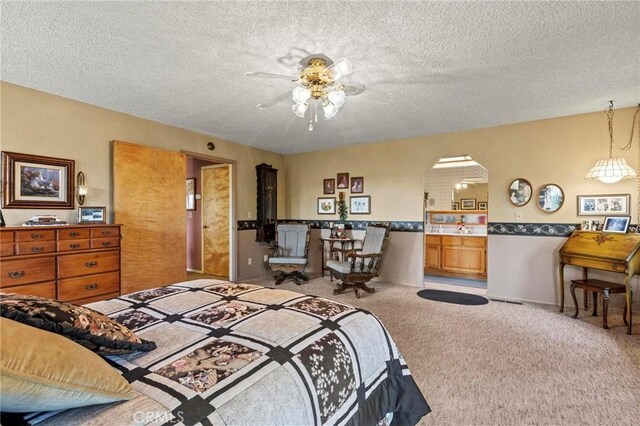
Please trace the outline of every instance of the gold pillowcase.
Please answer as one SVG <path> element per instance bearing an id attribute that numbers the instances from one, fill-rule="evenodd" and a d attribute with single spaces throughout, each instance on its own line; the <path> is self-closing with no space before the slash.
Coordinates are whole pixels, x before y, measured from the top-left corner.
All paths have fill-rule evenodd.
<path id="1" fill-rule="evenodd" d="M 28 412 L 56 410 L 108 403 L 133 398 L 135 393 L 126 380 L 112 367 L 98 355 L 63 336 L 45 331 L 4 318 L 0 318 L 0 412 Z"/>

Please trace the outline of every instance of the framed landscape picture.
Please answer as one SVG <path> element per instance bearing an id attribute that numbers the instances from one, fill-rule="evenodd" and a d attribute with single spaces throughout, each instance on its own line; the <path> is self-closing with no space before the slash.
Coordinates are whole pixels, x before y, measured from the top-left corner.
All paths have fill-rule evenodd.
<path id="1" fill-rule="evenodd" d="M 472 199 L 461 199 L 460 201 L 460 205 L 462 210 L 475 210 L 476 208 L 476 199 L 474 198 Z"/>
<path id="2" fill-rule="evenodd" d="M 21 208 L 36 209 L 40 208 L 53 209 L 72 209 L 74 205 L 74 172 L 75 161 L 58 158 L 8 152 L 2 152 L 3 172 L 3 193 L 2 206 L 6 208 Z"/>
<path id="3" fill-rule="evenodd" d="M 350 199 L 350 212 L 353 216 L 353 214 L 371 214 L 370 196 L 351 196 Z"/>
<path id="4" fill-rule="evenodd" d="M 630 194 L 612 194 L 610 195 L 578 195 L 577 199 L 578 211 L 578 215 L 587 216 L 599 216 L 630 215 Z"/>
<path id="5" fill-rule="evenodd" d="M 93 223 L 94 224 L 102 224 L 106 223 L 106 207 L 79 207 L 78 212 L 78 223 L 83 224 Z"/>
<path id="6" fill-rule="evenodd" d="M 336 214 L 336 197 L 318 197 L 317 202 L 317 214 L 330 215 Z"/>

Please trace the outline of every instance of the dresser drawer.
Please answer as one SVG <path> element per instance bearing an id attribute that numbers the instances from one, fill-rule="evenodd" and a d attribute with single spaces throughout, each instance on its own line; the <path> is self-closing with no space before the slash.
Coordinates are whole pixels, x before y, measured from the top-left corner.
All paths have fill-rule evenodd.
<path id="1" fill-rule="evenodd" d="M 51 241 L 55 240 L 55 230 L 21 230 L 15 232 L 15 238 L 16 242 L 22 242 L 47 241 Z"/>
<path id="2" fill-rule="evenodd" d="M 66 278 L 119 270 L 119 251 L 104 251 L 106 252 L 66 255 L 58 256 L 58 278 Z"/>
<path id="3" fill-rule="evenodd" d="M 91 228 L 91 238 L 97 238 L 116 237 L 120 237 L 119 227 L 97 227 L 95 228 Z"/>
<path id="4" fill-rule="evenodd" d="M 70 301 L 80 299 L 84 299 L 95 296 L 119 291 L 119 272 L 111 272 L 102 274 L 92 275 L 75 278 L 60 280 L 58 283 L 58 299 L 62 301 Z"/>
<path id="5" fill-rule="evenodd" d="M 2 271 L 0 275 L 0 287 L 9 287 L 18 285 L 43 281 L 55 280 L 55 258 L 53 257 L 46 257 L 30 259 L 9 260 L 2 262 Z"/>
<path id="6" fill-rule="evenodd" d="M 34 254 L 47 253 L 51 253 L 56 251 L 56 241 L 37 241 L 35 242 L 24 242 L 16 244 L 16 254 L 19 255 Z"/>
<path id="7" fill-rule="evenodd" d="M 62 229 L 58 231 L 58 239 L 66 241 L 67 240 L 75 240 L 90 239 L 90 229 L 86 228 L 86 229 L 71 228 L 73 229 L 66 229 L 62 230 Z"/>
<path id="8" fill-rule="evenodd" d="M 462 245 L 466 247 L 475 247 L 484 248 L 486 245 L 486 238 L 482 237 L 464 237 L 462 240 Z"/>
<path id="9" fill-rule="evenodd" d="M 1 243 L 0 246 L 0 256 L 10 256 L 14 255 L 14 244 L 12 243 Z"/>
<path id="10" fill-rule="evenodd" d="M 4 232 L 0 232 L 0 243 L 4 244 L 7 243 L 13 243 L 14 241 L 14 232 L 10 231 L 6 231 Z"/>
<path id="11" fill-rule="evenodd" d="M 56 298 L 55 281 L 50 281 L 42 283 L 34 284 L 29 284 L 0 289 L 4 292 L 9 293 L 15 293 L 25 295 L 31 295 L 44 298 L 52 299 Z"/>
<path id="12" fill-rule="evenodd" d="M 64 240 L 58 241 L 58 251 L 60 252 L 80 250 L 90 249 L 90 242 L 89 238 L 84 240 Z"/>
<path id="13" fill-rule="evenodd" d="M 112 238 L 102 238 L 92 239 L 91 242 L 91 248 L 95 249 L 98 248 L 102 248 L 119 247 L 120 239 L 119 237 L 114 237 Z"/>

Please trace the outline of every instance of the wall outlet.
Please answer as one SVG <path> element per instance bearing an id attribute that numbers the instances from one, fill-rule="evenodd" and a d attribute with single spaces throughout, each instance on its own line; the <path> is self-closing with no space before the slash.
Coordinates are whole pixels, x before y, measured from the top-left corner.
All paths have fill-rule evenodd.
<path id="1" fill-rule="evenodd" d="M 268 255 L 264 255 L 264 262 L 268 262 Z"/>
<path id="2" fill-rule="evenodd" d="M 523 213 L 521 212 L 516 212 L 515 215 L 515 220 L 518 221 L 523 221 Z"/>
<path id="3" fill-rule="evenodd" d="M 248 258 L 247 262 L 249 262 L 246 264 L 251 265 L 252 265 L 252 258 Z"/>

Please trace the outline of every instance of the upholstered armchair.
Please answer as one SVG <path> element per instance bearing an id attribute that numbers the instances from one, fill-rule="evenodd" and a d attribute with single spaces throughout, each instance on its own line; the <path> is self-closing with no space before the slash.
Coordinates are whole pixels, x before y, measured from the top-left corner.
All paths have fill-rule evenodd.
<path id="1" fill-rule="evenodd" d="M 309 230 L 309 225 L 297 223 L 283 223 L 277 225 L 276 240 L 276 244 L 271 251 L 268 261 L 270 268 L 274 274 L 275 285 L 279 285 L 285 280 L 289 278 L 293 279 L 300 286 L 301 280 L 308 281 L 308 277 L 302 274 L 308 262 Z"/>
<path id="2" fill-rule="evenodd" d="M 355 292 L 356 298 L 359 298 L 358 290 L 360 289 L 372 294 L 376 290 L 365 284 L 378 275 L 385 244 L 390 230 L 389 225 L 376 225 L 367 226 L 364 240 L 361 248 L 344 250 L 334 249 L 334 251 L 339 251 L 343 253 L 342 261 L 334 260 L 327 261 L 327 267 L 333 276 L 340 280 L 337 284 L 333 294 L 339 294 L 345 291 L 346 287 L 353 287 Z"/>

